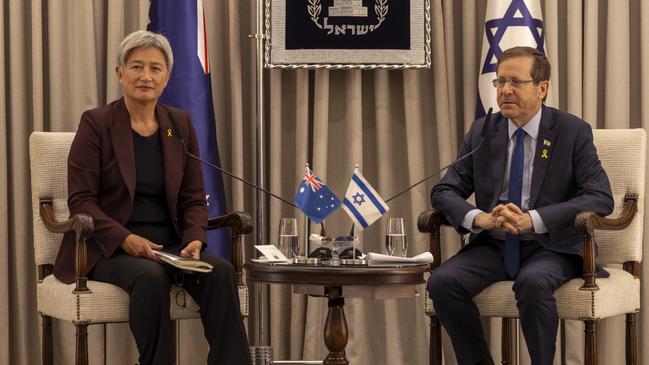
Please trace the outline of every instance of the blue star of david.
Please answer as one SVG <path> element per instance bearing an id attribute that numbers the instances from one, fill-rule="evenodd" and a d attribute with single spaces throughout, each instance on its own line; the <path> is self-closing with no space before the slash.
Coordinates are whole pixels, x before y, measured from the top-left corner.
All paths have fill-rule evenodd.
<path id="1" fill-rule="evenodd" d="M 354 200 L 354 203 L 359 205 L 360 207 L 365 201 L 364 195 L 359 192 L 358 193 L 353 196 L 352 196 Z"/>
<path id="2" fill-rule="evenodd" d="M 537 49 L 541 52 L 545 53 L 544 48 L 544 33 L 538 29 L 543 29 L 543 24 L 542 20 L 533 18 L 524 1 L 525 0 L 512 0 L 510 5 L 502 18 L 489 20 L 485 24 L 485 33 L 490 46 L 483 64 L 482 74 L 496 72 L 497 64 L 492 62 L 493 58 L 497 59 L 502 55 L 502 50 L 500 47 L 500 43 L 508 27 L 513 26 L 524 26 L 528 27 L 537 44 Z M 522 17 L 514 17 L 518 9 Z M 490 30 L 494 28 L 498 28 L 494 35 Z"/>

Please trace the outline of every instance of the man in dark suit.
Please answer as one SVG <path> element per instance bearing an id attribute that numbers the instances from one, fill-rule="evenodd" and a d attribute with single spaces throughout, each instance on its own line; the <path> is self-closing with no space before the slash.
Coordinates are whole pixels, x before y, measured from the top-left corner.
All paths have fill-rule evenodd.
<path id="1" fill-rule="evenodd" d="M 457 254 L 432 271 L 428 284 L 428 289 L 437 314 L 450 336 L 459 363 L 464 365 L 494 364 L 484 337 L 478 311 L 471 298 L 495 281 L 512 280 L 524 336 L 534 365 L 551 365 L 554 357 L 558 318 L 553 292 L 565 282 L 580 275 L 583 255 L 583 240 L 574 229 L 575 215 L 581 211 L 593 211 L 607 216 L 613 209 L 613 199 L 608 178 L 600 163 L 594 145 L 590 126 L 580 118 L 543 105 L 549 88 L 550 65 L 545 55 L 531 47 L 515 47 L 504 52 L 498 61 L 497 77 L 494 81 L 500 113 L 496 113 L 488 124 L 483 145 L 472 157 L 453 165 L 431 192 L 432 206 L 440 210 L 457 231 L 463 234 L 470 233 L 468 244 Z M 460 157 L 478 146 L 485 118 L 474 122 L 459 151 Z M 475 193 L 475 207 L 465 200 Z"/>

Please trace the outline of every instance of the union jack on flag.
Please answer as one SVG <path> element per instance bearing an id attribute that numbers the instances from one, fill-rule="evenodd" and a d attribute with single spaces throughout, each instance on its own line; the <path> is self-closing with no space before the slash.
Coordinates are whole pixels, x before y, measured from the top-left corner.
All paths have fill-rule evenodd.
<path id="1" fill-rule="evenodd" d="M 317 176 L 307 165 L 300 186 L 296 194 L 295 201 L 295 205 L 303 212 L 314 222 L 318 224 L 322 222 L 326 217 L 337 209 L 341 204 L 340 200 Z"/>
<path id="2" fill-rule="evenodd" d="M 314 172 L 308 167 L 307 166 L 304 174 L 305 184 L 305 185 L 311 188 L 312 191 L 315 192 L 321 188 L 322 184 L 322 183 Z"/>

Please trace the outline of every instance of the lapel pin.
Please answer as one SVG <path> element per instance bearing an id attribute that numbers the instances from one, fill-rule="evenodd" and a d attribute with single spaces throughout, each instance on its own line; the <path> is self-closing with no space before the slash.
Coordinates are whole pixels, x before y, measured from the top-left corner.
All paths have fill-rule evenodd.
<path id="1" fill-rule="evenodd" d="M 548 151 L 547 149 L 543 149 L 541 156 L 541 158 L 546 159 L 550 158 L 549 157 L 548 155 Z"/>
<path id="2" fill-rule="evenodd" d="M 543 140 L 543 145 L 549 147 L 551 146 L 551 141 L 550 141 L 546 139 Z"/>
<path id="3" fill-rule="evenodd" d="M 172 131 L 169 127 L 169 129 L 167 129 L 167 136 L 170 137 L 172 136 Z"/>

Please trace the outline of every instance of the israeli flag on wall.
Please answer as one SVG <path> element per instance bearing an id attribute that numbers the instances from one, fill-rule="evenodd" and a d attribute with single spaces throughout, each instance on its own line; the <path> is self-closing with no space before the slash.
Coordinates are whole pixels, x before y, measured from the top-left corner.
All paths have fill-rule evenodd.
<path id="1" fill-rule="evenodd" d="M 357 168 L 355 168 L 344 199 L 342 207 L 356 225 L 362 229 L 366 228 L 378 219 L 390 209 L 385 202 L 369 183 L 365 179 Z"/>
<path id="2" fill-rule="evenodd" d="M 491 81 L 496 78 L 497 61 L 503 51 L 516 46 L 527 46 L 534 47 L 547 55 L 545 48 L 545 38 L 540 0 L 489 0 L 487 6 L 482 54 L 482 62 L 480 70 L 478 88 L 479 86 L 476 110 L 476 119 L 486 115 L 486 110 L 492 107 L 494 112 L 499 111 L 496 99 L 496 90 Z M 546 100 L 546 104 L 553 105 L 550 92 Z"/>
<path id="3" fill-rule="evenodd" d="M 201 158 L 220 166 L 220 160 L 216 136 L 215 118 L 213 109 L 209 63 L 207 48 L 206 29 L 202 0 L 188 0 L 184 1 L 168 0 L 151 0 L 147 30 L 162 34 L 167 37 L 173 50 L 174 64 L 170 80 L 160 99 L 162 103 L 189 111 L 198 138 Z M 209 217 L 222 215 L 227 212 L 223 182 L 221 173 L 208 166 L 202 166 Z M 227 229 L 208 230 L 208 250 L 219 256 L 230 257 L 230 234 Z"/>

